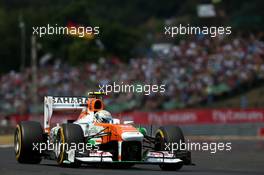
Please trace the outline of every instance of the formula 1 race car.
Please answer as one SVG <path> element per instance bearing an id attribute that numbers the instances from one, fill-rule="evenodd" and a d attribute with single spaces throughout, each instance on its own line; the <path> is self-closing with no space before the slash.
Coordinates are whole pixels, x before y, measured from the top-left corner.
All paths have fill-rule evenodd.
<path id="1" fill-rule="evenodd" d="M 82 164 L 94 164 L 92 163 L 122 167 L 130 167 L 136 164 L 158 164 L 162 170 L 177 170 L 181 169 L 183 165 L 192 165 L 190 152 L 185 150 L 172 151 L 166 148 L 169 144 L 174 143 L 178 144 L 184 141 L 184 137 L 180 128 L 175 126 L 167 126 L 159 127 L 153 136 L 147 133 L 146 128 L 134 126 L 133 121 L 124 121 L 121 125 L 120 119 L 114 118 L 106 122 L 96 120 L 96 114 L 104 109 L 104 105 L 102 99 L 103 93 L 94 92 L 88 94 L 88 97 L 58 97 L 46 96 L 44 99 L 44 130 L 40 123 L 33 121 L 24 121 L 18 124 L 15 131 L 14 144 L 16 159 L 19 163 L 30 163 L 35 164 L 40 163 L 42 159 L 57 160 L 57 163 L 62 166 L 79 166 Z M 51 119 L 53 112 L 59 110 L 65 111 L 68 110 L 78 110 L 87 111 L 86 115 L 80 115 L 77 120 L 64 123 L 51 127 Z"/>

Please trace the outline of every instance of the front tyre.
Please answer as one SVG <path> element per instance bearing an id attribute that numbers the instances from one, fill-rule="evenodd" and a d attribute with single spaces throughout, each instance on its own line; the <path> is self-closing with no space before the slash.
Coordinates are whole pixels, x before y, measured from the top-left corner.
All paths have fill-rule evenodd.
<path id="1" fill-rule="evenodd" d="M 184 143 L 185 141 L 184 136 L 182 131 L 179 127 L 175 126 L 162 126 L 164 127 L 160 127 L 156 132 L 155 139 L 155 150 L 160 151 L 169 151 L 171 150 L 166 150 L 166 144 L 177 143 L 179 147 L 180 145 L 180 143 Z M 178 162 L 180 163 L 170 164 L 161 164 L 160 167 L 163 170 L 169 171 L 178 170 L 182 168 L 183 164 L 183 162 Z"/>
<path id="2" fill-rule="evenodd" d="M 43 130 L 40 124 L 40 123 L 32 121 L 23 121 L 17 125 L 15 131 L 14 140 L 14 144 L 16 159 L 19 163 L 23 163 L 36 164 L 40 163 L 42 159 L 40 151 L 38 149 L 37 145 L 41 144 L 43 141 Z"/>
<path id="3" fill-rule="evenodd" d="M 58 164 L 62 166 L 66 166 L 69 165 L 74 167 L 78 167 L 80 164 L 77 162 L 76 161 L 73 163 L 68 162 L 68 156 L 67 151 L 70 149 L 71 145 L 75 144 L 77 149 L 79 143 L 84 143 L 84 135 L 81 126 L 74 124 L 68 123 L 70 124 L 62 124 L 62 125 L 58 132 L 58 141 L 60 145 L 59 152 L 57 159 Z"/>

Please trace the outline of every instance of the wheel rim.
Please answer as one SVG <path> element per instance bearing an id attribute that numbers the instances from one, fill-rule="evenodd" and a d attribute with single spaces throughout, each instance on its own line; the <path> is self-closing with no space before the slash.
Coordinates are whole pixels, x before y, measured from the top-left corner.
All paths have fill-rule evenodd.
<path id="1" fill-rule="evenodd" d="M 64 159 L 64 154 L 65 150 L 64 145 L 65 141 L 63 133 L 63 129 L 62 127 L 59 131 L 58 136 L 59 136 L 58 139 L 58 144 L 57 149 L 58 147 L 58 153 L 57 151 L 58 155 L 58 160 L 57 160 L 59 164 L 62 164 Z"/>
<path id="2" fill-rule="evenodd" d="M 21 144 L 22 140 L 21 139 L 22 135 L 21 130 L 19 125 L 17 125 L 15 133 L 14 144 L 14 148 L 15 152 L 16 160 L 19 160 L 21 152 L 22 142 Z"/>
<path id="3" fill-rule="evenodd" d="M 57 159 L 60 155 L 61 151 L 61 146 L 60 145 L 62 141 L 60 136 L 60 132 L 59 131 L 57 138 L 58 136 L 56 143 L 55 152 Z"/>
<path id="4" fill-rule="evenodd" d="M 20 139 L 19 134 L 20 134 L 18 130 L 16 130 L 15 139 L 15 143 L 14 147 L 15 149 L 15 153 L 18 154 L 21 146 L 20 143 Z"/>

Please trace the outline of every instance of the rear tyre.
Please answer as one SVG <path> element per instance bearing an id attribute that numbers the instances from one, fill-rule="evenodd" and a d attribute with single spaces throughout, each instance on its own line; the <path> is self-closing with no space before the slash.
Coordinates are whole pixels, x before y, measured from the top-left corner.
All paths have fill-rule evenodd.
<path id="1" fill-rule="evenodd" d="M 68 160 L 68 156 L 66 152 L 70 149 L 71 145 L 75 144 L 77 149 L 79 143 L 84 143 L 84 136 L 82 128 L 78 125 L 69 123 L 71 124 L 62 124 L 62 125 L 58 132 L 58 140 L 61 145 L 59 154 L 57 158 L 57 161 L 59 165 L 64 166 L 76 167 L 80 166 L 80 162 L 74 161 L 74 163 L 66 163 Z"/>
<path id="2" fill-rule="evenodd" d="M 40 151 L 38 149 L 39 147 L 34 147 L 34 145 L 37 146 L 41 143 L 43 143 L 43 130 L 40 124 L 40 123 L 32 121 L 24 121 L 22 122 L 16 126 L 14 137 L 14 144 L 16 159 L 19 163 L 23 163 L 36 164 L 40 163 L 42 159 Z"/>
<path id="3" fill-rule="evenodd" d="M 177 143 L 179 147 L 180 145 L 180 143 L 184 143 L 185 142 L 183 133 L 181 129 L 179 127 L 175 126 L 162 126 L 164 127 L 160 127 L 156 132 L 155 139 L 155 150 L 160 151 L 169 151 L 171 150 L 166 150 L 166 144 L 173 143 Z M 163 164 L 159 165 L 162 170 L 172 171 L 173 170 L 178 170 L 182 168 L 183 164 L 183 162 L 178 162 L 180 163 L 170 164 Z"/>

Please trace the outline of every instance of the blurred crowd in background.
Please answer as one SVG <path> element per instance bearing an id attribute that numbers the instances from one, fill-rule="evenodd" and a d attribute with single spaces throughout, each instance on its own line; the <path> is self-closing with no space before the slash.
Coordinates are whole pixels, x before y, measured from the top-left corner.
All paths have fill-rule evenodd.
<path id="1" fill-rule="evenodd" d="M 39 113 L 43 112 L 43 97 L 47 95 L 66 96 L 81 96 L 85 95 L 90 91 L 99 91 L 98 85 L 109 84 L 116 82 L 126 84 L 166 84 L 166 93 L 153 93 L 147 96 L 142 93 L 118 93 L 110 94 L 105 98 L 105 102 L 108 109 L 115 112 L 138 110 L 150 111 L 183 108 L 190 105 L 193 105 L 205 100 L 209 103 L 214 101 L 214 96 L 223 94 L 241 86 L 241 84 L 264 80 L 264 43 L 256 36 L 252 34 L 248 37 L 236 37 L 231 39 L 222 37 L 210 38 L 199 36 L 186 40 L 181 40 L 179 44 L 174 46 L 166 53 L 162 52 L 153 54 L 147 57 L 129 59 L 129 62 L 122 62 L 118 57 L 104 58 L 99 58 L 97 63 L 87 62 L 77 66 L 71 66 L 61 61 L 57 61 L 38 68 L 37 81 L 37 105 L 33 107 L 32 80 L 31 69 L 27 68 L 24 72 L 18 72 L 12 71 L 0 77 L 0 111 L 6 114 L 19 113 Z"/>

